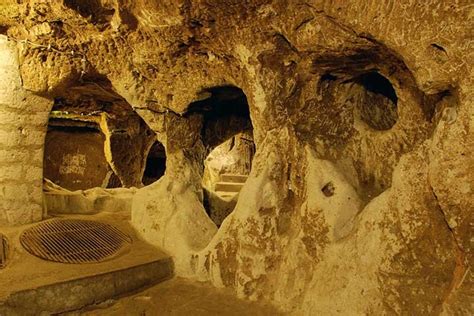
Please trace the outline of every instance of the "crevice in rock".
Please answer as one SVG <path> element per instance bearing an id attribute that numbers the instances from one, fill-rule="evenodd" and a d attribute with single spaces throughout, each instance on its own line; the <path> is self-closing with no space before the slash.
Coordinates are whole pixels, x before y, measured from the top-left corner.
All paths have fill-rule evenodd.
<path id="1" fill-rule="evenodd" d="M 338 79 L 337 77 L 329 73 L 326 73 L 322 75 L 320 79 L 322 81 L 334 81 Z"/>
<path id="2" fill-rule="evenodd" d="M 137 110 L 145 110 L 158 114 L 166 114 L 170 113 L 175 115 L 179 117 L 181 117 L 186 114 L 176 112 L 171 109 L 167 107 L 164 107 L 164 110 L 160 111 L 162 110 L 155 109 L 149 106 L 134 106 L 133 108 Z M 159 102 L 153 101 L 151 102 L 153 103 L 157 103 Z"/>
<path id="3" fill-rule="evenodd" d="M 430 46 L 447 54 L 447 52 L 443 46 L 442 48 L 442 46 L 435 43 L 432 43 Z"/>
<path id="4" fill-rule="evenodd" d="M 452 295 L 460 288 L 466 277 L 469 272 L 470 268 L 466 260 L 466 254 L 462 247 L 461 242 L 457 239 L 456 234 L 454 230 L 450 225 L 448 221 L 436 194 L 434 189 L 430 184 L 431 191 L 434 198 L 437 204 L 437 208 L 441 215 L 453 239 L 455 246 L 455 255 L 456 266 L 454 270 L 450 286 L 447 292 L 443 301 L 443 304 L 447 302 Z"/>
<path id="5" fill-rule="evenodd" d="M 438 206 L 438 210 L 441 212 L 442 216 L 443 219 L 446 224 L 448 229 L 449 229 L 458 248 L 462 251 L 461 244 L 462 243 L 458 242 L 454 231 L 449 224 L 449 223 L 443 210 L 442 209 L 441 203 L 440 203 L 433 187 L 430 186 L 432 193 L 432 194 L 436 201 Z"/>
<path id="6" fill-rule="evenodd" d="M 313 20 L 316 18 L 312 17 L 310 18 L 305 19 L 293 29 L 295 30 L 293 31 L 297 31 Z"/>

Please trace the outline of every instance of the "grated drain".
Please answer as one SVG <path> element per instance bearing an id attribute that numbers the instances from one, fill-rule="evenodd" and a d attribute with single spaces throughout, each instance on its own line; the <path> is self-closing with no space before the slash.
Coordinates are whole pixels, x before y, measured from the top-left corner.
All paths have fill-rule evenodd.
<path id="1" fill-rule="evenodd" d="M 20 239 L 21 244 L 29 253 L 40 258 L 50 261 L 65 263 L 88 263 L 101 262 L 114 256 L 119 250 L 132 242 L 131 238 L 112 225 L 104 223 L 86 220 L 68 219 L 56 219 L 44 222 L 26 230 L 21 234 Z"/>

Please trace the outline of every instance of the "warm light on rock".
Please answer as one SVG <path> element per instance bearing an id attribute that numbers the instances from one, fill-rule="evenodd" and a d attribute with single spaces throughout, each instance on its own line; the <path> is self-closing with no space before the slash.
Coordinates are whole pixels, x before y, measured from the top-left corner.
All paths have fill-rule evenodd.
<path id="1" fill-rule="evenodd" d="M 236 314 L 243 315 L 472 315 L 472 224 L 474 220 L 474 102 L 472 52 L 472 5 L 467 1 L 266 1 L 105 0 L 23 1 L 7 0 L 0 3 L 0 235 L 7 246 L 0 250 L 0 315 L 54 314 L 73 311 L 94 315 Z M 83 234 L 76 219 L 107 223 L 130 238 L 130 245 L 113 254 L 114 238 L 95 230 Z M 28 253 L 19 238 L 26 228 L 36 232 L 41 243 Z M 93 257 L 93 249 L 108 259 L 89 265 L 71 263 L 68 256 Z M 54 216 L 66 218 L 64 229 L 49 236 Z M 172 278 L 149 289 L 142 288 Z M 90 227 L 110 227 L 93 223 Z M 117 298 L 134 292 L 133 297 Z"/>

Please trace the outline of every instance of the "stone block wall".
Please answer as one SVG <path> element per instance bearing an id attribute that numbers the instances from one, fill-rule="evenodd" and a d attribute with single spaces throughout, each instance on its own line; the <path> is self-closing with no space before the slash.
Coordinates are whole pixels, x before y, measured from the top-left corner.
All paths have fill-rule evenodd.
<path id="1" fill-rule="evenodd" d="M 22 88 L 22 83 L 18 66 L 18 56 L 16 43 L 7 40 L 6 36 L 0 36 L 0 72 L 1 76 L 0 85 L 0 225 L 18 225 L 37 221 L 42 218 L 43 208 L 42 182 L 43 176 L 43 147 L 49 111 L 52 104 L 50 100 L 33 95 Z"/>

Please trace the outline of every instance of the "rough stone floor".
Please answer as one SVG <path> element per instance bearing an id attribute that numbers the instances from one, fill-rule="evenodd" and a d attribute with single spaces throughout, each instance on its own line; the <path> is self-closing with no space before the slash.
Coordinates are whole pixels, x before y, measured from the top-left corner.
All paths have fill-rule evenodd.
<path id="1" fill-rule="evenodd" d="M 116 300 L 111 300 L 100 305 L 93 307 L 96 309 L 66 314 L 69 316 L 102 316 L 123 315 L 132 316 L 177 315 L 188 315 L 192 316 L 207 315 L 256 315 L 260 316 L 269 315 L 284 315 L 269 304 L 262 304 L 238 299 L 232 292 L 222 289 L 215 288 L 205 283 L 194 282 L 178 278 L 173 279 L 166 281 L 137 294 Z"/>

